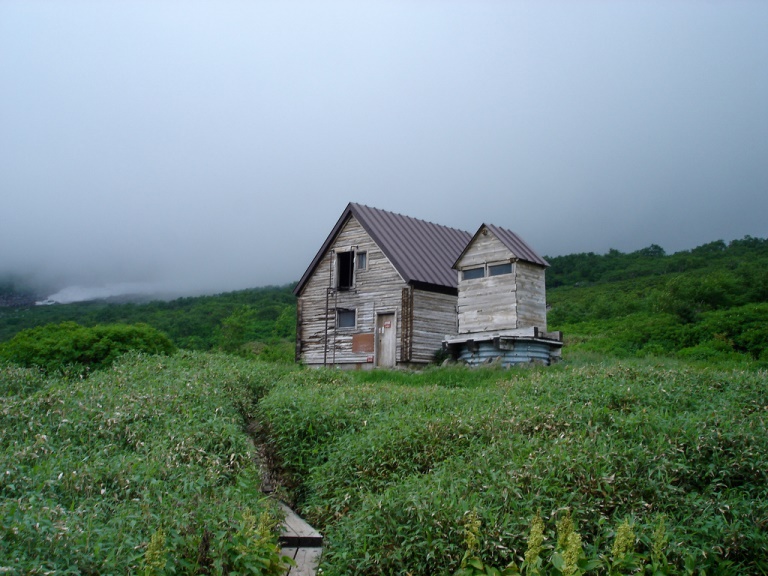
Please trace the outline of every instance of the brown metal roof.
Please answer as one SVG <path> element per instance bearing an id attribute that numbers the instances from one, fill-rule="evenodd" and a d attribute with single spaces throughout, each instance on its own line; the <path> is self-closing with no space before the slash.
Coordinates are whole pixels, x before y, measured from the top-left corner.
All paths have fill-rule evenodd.
<path id="1" fill-rule="evenodd" d="M 405 281 L 410 284 L 420 284 L 431 287 L 457 289 L 457 275 L 452 266 L 473 236 L 468 232 L 448 227 L 355 203 L 349 203 L 321 248 L 295 288 L 294 293 L 299 294 L 328 250 L 348 219 L 353 215 L 390 261 Z"/>
<path id="2" fill-rule="evenodd" d="M 535 252 L 526 242 L 515 233 L 510 230 L 494 225 L 485 226 L 519 259 L 543 266 L 548 267 L 549 263 Z"/>
<path id="3" fill-rule="evenodd" d="M 535 252 L 525 241 L 512 231 L 498 226 L 483 224 L 479 228 L 473 237 L 472 241 L 486 228 L 497 238 L 512 252 L 513 256 L 521 260 L 533 263 L 544 267 L 548 267 L 549 263 Z M 457 265 L 472 242 L 470 241 L 454 262 L 454 266 Z"/>

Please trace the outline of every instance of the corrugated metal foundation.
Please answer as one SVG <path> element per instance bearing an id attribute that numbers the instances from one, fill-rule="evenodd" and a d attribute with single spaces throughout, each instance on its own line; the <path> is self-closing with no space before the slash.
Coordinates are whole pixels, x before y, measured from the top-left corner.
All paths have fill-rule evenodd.
<path id="1" fill-rule="evenodd" d="M 516 340 L 513 344 L 507 343 L 502 350 L 498 347 L 498 343 L 493 341 L 475 342 L 467 342 L 459 347 L 458 360 L 473 366 L 495 362 L 507 367 L 521 364 L 534 363 L 549 365 L 559 357 L 560 346 L 556 346 L 547 342 L 534 340 Z"/>

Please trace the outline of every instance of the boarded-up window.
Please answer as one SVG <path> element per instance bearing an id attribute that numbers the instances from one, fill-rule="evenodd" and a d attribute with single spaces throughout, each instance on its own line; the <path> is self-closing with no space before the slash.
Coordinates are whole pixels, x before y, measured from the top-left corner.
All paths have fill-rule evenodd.
<path id="1" fill-rule="evenodd" d="M 374 333 L 365 333 L 363 334 L 354 334 L 352 337 L 352 351 L 356 353 L 372 353 L 375 351 L 374 346 Z"/>

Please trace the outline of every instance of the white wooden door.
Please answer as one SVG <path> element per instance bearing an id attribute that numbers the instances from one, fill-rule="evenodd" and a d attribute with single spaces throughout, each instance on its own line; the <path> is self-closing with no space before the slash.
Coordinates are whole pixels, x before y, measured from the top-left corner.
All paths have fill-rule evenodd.
<path id="1" fill-rule="evenodd" d="M 376 365 L 383 367 L 394 367 L 396 359 L 396 338 L 395 313 L 377 314 L 376 330 L 377 334 L 376 347 Z"/>

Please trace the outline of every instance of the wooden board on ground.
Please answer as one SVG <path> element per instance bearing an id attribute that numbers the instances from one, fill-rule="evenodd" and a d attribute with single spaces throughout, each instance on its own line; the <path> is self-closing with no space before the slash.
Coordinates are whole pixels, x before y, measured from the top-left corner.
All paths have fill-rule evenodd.
<path id="1" fill-rule="evenodd" d="M 322 535 L 306 522 L 292 511 L 289 507 L 282 503 L 280 505 L 286 515 L 283 525 L 283 531 L 279 539 L 281 544 L 286 547 L 304 548 L 305 547 L 322 547 Z"/>
<path id="2" fill-rule="evenodd" d="M 289 569 L 284 576 L 315 576 L 317 568 L 322 552 L 322 548 L 282 548 L 281 555 L 292 557 L 297 565 Z"/>

